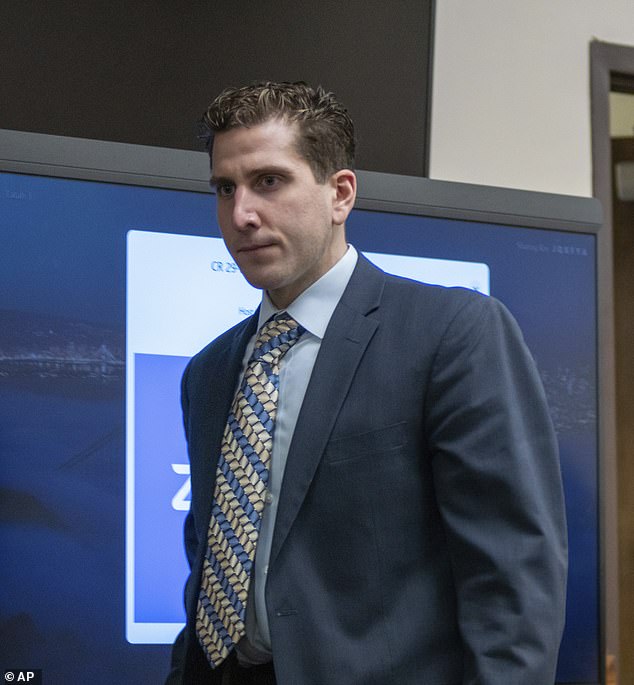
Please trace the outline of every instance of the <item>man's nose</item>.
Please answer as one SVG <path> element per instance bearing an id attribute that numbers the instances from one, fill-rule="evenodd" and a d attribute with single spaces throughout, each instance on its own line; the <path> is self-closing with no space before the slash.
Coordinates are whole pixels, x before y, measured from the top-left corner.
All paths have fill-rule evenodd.
<path id="1" fill-rule="evenodd" d="M 241 187 L 237 187 L 234 192 L 233 205 L 233 222 L 237 229 L 256 228 L 261 224 L 257 210 L 257 200 L 253 193 L 247 188 Z"/>

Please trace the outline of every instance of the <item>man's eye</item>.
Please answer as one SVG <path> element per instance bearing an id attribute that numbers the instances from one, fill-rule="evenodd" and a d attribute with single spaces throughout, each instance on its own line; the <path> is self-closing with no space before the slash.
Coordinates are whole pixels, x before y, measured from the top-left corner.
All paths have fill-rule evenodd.
<path id="1" fill-rule="evenodd" d="M 229 197 L 233 194 L 234 188 L 233 184 L 229 183 L 221 183 L 216 186 L 216 192 L 218 196 L 223 197 Z"/>
<path id="2" fill-rule="evenodd" d="M 267 189 L 275 188 L 279 182 L 279 177 L 271 175 L 265 175 L 260 180 L 260 185 Z"/>

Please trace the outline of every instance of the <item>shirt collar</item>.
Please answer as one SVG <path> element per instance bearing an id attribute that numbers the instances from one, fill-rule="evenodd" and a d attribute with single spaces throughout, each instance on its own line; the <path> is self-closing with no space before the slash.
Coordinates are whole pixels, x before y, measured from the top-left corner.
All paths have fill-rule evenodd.
<path id="1" fill-rule="evenodd" d="M 357 252 L 353 246 L 349 244 L 347 251 L 339 261 L 327 272 L 298 296 L 285 310 L 310 333 L 322 339 L 334 310 L 339 302 L 354 270 L 358 257 Z M 264 290 L 261 304 L 258 323 L 258 330 L 268 320 L 279 311 L 270 300 L 268 293 Z"/>

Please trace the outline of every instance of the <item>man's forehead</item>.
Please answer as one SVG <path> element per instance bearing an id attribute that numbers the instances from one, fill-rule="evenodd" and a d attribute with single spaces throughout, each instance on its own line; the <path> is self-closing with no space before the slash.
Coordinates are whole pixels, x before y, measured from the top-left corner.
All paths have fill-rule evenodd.
<path id="1" fill-rule="evenodd" d="M 266 159 L 270 159 L 272 164 L 277 159 L 285 158 L 295 161 L 304 161 L 299 152 L 297 145 L 298 123 L 280 119 L 270 119 L 262 123 L 247 127 L 235 127 L 219 132 L 215 135 L 211 153 L 211 163 L 213 174 L 216 175 L 223 167 L 246 162 L 251 160 L 259 165 Z"/>

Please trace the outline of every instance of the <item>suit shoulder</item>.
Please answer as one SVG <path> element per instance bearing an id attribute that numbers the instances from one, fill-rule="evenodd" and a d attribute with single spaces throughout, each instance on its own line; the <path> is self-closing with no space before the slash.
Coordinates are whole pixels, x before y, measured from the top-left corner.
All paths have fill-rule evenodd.
<path id="1" fill-rule="evenodd" d="M 403 335 L 420 336 L 422 331 L 431 344 L 434 339 L 439 344 L 441 340 L 452 340 L 456 343 L 462 339 L 468 338 L 474 340 L 502 333 L 522 337 L 516 322 L 505 306 L 494 297 L 462 287 L 450 287 L 427 284 L 395 276 L 386 275 L 382 302 L 393 321 L 398 320 Z"/>
<path id="2" fill-rule="evenodd" d="M 445 286 L 426 283 L 386 273 L 385 289 L 384 294 L 391 300 L 403 300 L 413 305 L 430 309 L 436 314 L 444 312 L 445 316 L 455 315 L 459 311 L 465 309 L 465 313 L 472 311 L 475 315 L 478 312 L 503 305 L 495 298 L 465 287 L 453 286 Z"/>

